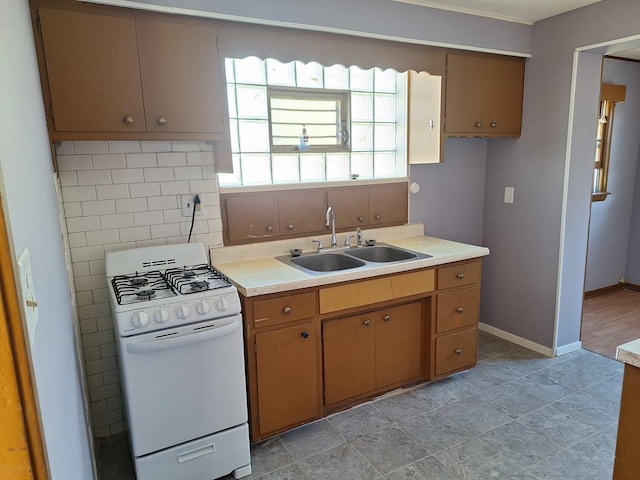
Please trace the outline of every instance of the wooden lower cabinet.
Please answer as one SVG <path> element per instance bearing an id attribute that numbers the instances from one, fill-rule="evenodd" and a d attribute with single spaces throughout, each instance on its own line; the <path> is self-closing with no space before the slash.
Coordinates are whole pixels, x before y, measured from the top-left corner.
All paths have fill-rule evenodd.
<path id="1" fill-rule="evenodd" d="M 444 374 L 461 370 L 475 365 L 477 354 L 477 344 L 478 332 L 476 328 L 470 328 L 457 333 L 453 333 L 437 337 L 435 341 L 435 374 L 439 376 Z"/>
<path id="2" fill-rule="evenodd" d="M 420 378 L 422 365 L 422 331 L 423 319 L 421 302 L 414 302 L 409 304 L 387 308 L 360 315 L 327 321 L 323 325 L 323 345 L 325 404 L 329 405 L 363 396 L 385 387 Z"/>
<path id="3" fill-rule="evenodd" d="M 317 375 L 318 356 L 316 350 L 316 332 L 313 320 L 280 329 L 257 333 L 255 339 L 258 407 L 259 411 L 259 434 L 278 431 L 284 427 L 302 423 L 316 417 L 318 412 L 318 393 L 319 379 Z"/>

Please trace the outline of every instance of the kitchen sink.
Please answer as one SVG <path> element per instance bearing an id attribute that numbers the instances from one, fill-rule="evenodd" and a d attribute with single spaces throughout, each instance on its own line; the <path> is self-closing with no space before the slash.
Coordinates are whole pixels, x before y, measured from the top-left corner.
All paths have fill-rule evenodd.
<path id="1" fill-rule="evenodd" d="M 320 253 L 306 256 L 294 257 L 290 259 L 291 262 L 301 267 L 318 272 L 328 272 L 349 269 L 363 266 L 366 264 L 362 260 L 341 254 L 335 253 Z"/>
<path id="2" fill-rule="evenodd" d="M 345 251 L 346 254 L 366 261 L 382 263 L 401 261 L 418 258 L 419 254 L 395 247 L 387 246 L 368 246 L 366 247 L 356 248 Z"/>

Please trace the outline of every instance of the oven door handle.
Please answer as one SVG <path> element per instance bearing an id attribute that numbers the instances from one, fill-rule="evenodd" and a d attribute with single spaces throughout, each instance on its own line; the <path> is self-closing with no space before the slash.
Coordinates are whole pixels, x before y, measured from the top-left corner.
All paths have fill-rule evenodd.
<path id="1" fill-rule="evenodd" d="M 232 333 L 238 329 L 240 325 L 240 321 L 234 321 L 233 323 L 219 327 L 214 327 L 208 330 L 200 331 L 196 331 L 190 334 L 177 337 L 163 337 L 150 341 L 129 343 L 125 346 L 128 353 L 144 353 L 186 346 L 218 338 Z"/>

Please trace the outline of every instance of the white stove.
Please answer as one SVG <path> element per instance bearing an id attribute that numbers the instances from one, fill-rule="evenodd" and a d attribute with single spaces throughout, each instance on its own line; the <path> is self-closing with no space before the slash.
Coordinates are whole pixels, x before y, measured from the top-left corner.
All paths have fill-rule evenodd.
<path id="1" fill-rule="evenodd" d="M 248 432 L 241 308 L 238 292 L 227 278 L 208 264 L 208 259 L 203 244 L 178 244 L 137 248 L 106 253 L 106 268 L 117 335 L 117 343 L 127 411 L 132 451 L 138 480 L 210 480 L 232 473 L 236 479 L 251 474 Z"/>

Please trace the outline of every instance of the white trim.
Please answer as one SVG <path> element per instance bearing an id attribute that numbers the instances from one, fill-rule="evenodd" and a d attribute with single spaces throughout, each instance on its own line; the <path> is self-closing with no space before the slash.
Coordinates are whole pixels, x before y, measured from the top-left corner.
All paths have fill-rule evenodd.
<path id="1" fill-rule="evenodd" d="M 295 22 L 290 22 L 228 14 L 200 10 L 154 5 L 127 0 L 81 0 L 87 3 L 125 7 L 158 12 L 233 21 L 269 26 L 281 27 L 340 34 L 351 35 L 368 38 L 413 44 L 495 54 L 527 58 L 532 57 L 531 53 L 518 52 L 478 47 L 471 45 L 466 45 L 429 41 L 393 35 L 386 35 L 374 33 L 320 25 L 303 24 Z"/>
<path id="2" fill-rule="evenodd" d="M 442 4 L 423 0 L 392 0 L 392 1 L 420 6 L 454 12 L 489 18 L 498 20 L 527 25 L 534 25 L 535 20 L 519 17 L 513 17 L 492 12 L 481 11 L 475 9 Z"/>
<path id="3" fill-rule="evenodd" d="M 581 341 L 578 341 L 573 343 L 561 346 L 556 348 L 555 353 L 556 351 L 556 356 L 561 356 L 581 349 L 582 347 Z"/>
<path id="4" fill-rule="evenodd" d="M 479 329 L 503 339 L 511 342 L 549 357 L 554 357 L 554 350 L 518 336 L 492 326 L 481 322 L 479 322 Z"/>

